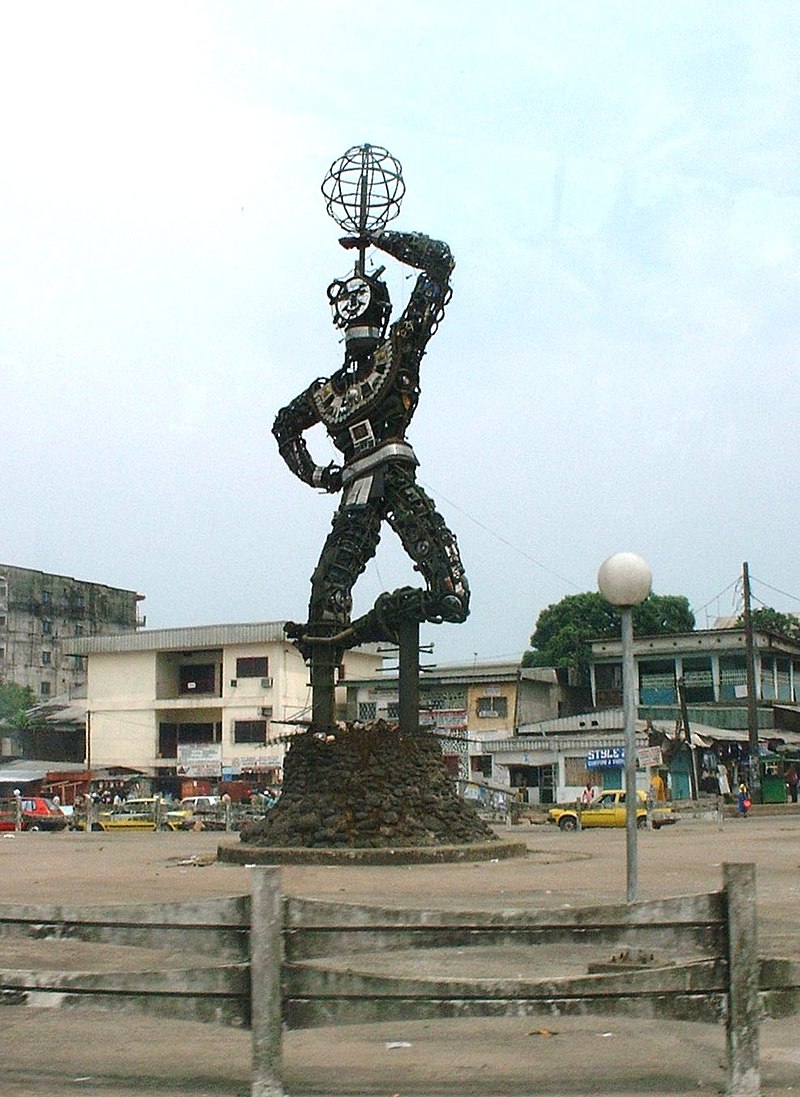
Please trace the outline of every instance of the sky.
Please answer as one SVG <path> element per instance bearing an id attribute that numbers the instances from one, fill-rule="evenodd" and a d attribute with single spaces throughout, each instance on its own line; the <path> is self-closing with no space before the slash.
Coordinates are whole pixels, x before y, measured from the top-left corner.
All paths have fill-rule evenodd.
<path id="1" fill-rule="evenodd" d="M 800 7 L 792 0 L 506 0 L 357 5 L 186 0 L 0 0 L 0 492 L 0 560 L 139 591 L 148 628 L 305 618 L 310 578 L 337 503 L 294 478 L 278 455 L 270 427 L 278 410 L 343 359 L 324 290 L 352 267 L 319 189 L 332 161 L 365 141 L 388 149 L 402 164 L 407 193 L 394 227 L 447 241 L 456 259 L 453 299 L 423 361 L 421 400 L 408 435 L 420 460 L 418 477 L 457 536 L 472 591 L 472 613 L 464 625 L 422 626 L 434 662 L 517 658 L 527 648 L 539 611 L 569 594 L 595 589 L 598 566 L 617 550 L 644 556 L 658 594 L 686 595 L 702 628 L 739 609 L 742 562 L 749 562 L 755 602 L 800 611 L 800 558 L 797 551 L 800 295 Z M 380 592 L 418 580 L 388 527 L 376 557 L 356 585 L 354 613 L 366 612 Z M 397 316 L 412 282 L 390 262 L 388 274 Z M 317 427 L 308 442 L 320 465 L 337 454 Z"/>

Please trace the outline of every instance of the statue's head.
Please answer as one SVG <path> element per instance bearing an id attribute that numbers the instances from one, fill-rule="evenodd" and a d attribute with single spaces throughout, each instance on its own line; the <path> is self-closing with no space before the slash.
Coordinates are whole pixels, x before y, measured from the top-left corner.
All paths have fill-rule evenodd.
<path id="1" fill-rule="evenodd" d="M 334 325 L 343 331 L 348 354 L 356 356 L 368 353 L 375 349 L 385 336 L 391 311 L 391 303 L 387 287 L 377 276 L 370 277 L 357 272 L 343 280 L 334 280 L 328 288 L 328 296 L 332 311 Z"/>

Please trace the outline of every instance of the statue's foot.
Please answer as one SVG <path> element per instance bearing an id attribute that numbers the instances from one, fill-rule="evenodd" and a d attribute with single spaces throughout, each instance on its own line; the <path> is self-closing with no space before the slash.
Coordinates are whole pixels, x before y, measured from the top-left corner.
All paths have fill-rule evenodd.
<path id="1" fill-rule="evenodd" d="M 284 626 L 284 632 L 302 654 L 305 661 L 309 663 L 314 647 L 347 648 L 350 629 L 346 623 L 332 622 L 310 622 L 306 623 L 286 622 Z"/>

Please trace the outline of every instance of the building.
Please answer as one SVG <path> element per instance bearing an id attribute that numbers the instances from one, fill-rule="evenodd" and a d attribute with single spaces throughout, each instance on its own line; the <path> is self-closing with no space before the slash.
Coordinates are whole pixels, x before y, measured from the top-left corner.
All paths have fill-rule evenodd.
<path id="1" fill-rule="evenodd" d="M 82 689 L 86 681 L 85 658 L 73 652 L 72 643 L 78 637 L 89 637 L 112 633 L 133 632 L 143 624 L 138 615 L 138 605 L 145 597 L 133 591 L 0 563 L 0 681 L 30 688 L 37 699 L 45 701 L 58 695 L 70 695 Z"/>
<path id="2" fill-rule="evenodd" d="M 636 733 L 641 787 L 646 790 L 651 776 L 659 774 L 675 800 L 725 792 L 747 773 L 749 762 L 746 635 L 743 628 L 717 628 L 673 635 L 634 637 L 634 652 L 637 714 Z M 518 790 L 529 803 L 567 802 L 576 799 L 587 782 L 601 788 L 622 788 L 624 759 L 621 640 L 605 639 L 593 642 L 590 675 L 594 709 L 571 716 L 517 723 L 515 735 L 484 744 L 484 750 L 491 755 L 494 781 Z M 764 791 L 772 785 L 775 799 L 785 799 L 782 762 L 800 751 L 800 645 L 780 636 L 754 631 L 756 712 Z"/>
<path id="3" fill-rule="evenodd" d="M 690 719 L 720 727 L 747 727 L 747 657 L 746 634 L 743 628 L 716 628 L 672 635 L 635 637 L 633 643 L 636 672 L 637 703 L 641 717 L 659 719 L 680 718 L 681 690 L 685 699 Z M 754 629 L 753 638 L 756 700 L 759 708 L 759 726 L 765 729 L 784 726 L 797 726 L 796 712 L 800 712 L 800 644 L 781 636 Z M 622 704 L 622 661 L 621 640 L 604 639 L 593 642 L 590 674 L 593 702 L 600 709 Z"/>
<path id="4" fill-rule="evenodd" d="M 178 628 L 75 639 L 68 650 L 88 662 L 86 752 L 87 769 L 124 765 L 168 779 L 236 780 L 258 776 L 266 784 L 280 780 L 287 738 L 310 719 L 311 702 L 307 668 L 296 648 L 286 640 L 281 621 Z M 340 671 L 340 681 L 375 674 L 383 660 L 372 645 L 346 652 Z M 345 688 L 342 684 L 337 696 L 344 716 Z"/>
<path id="5" fill-rule="evenodd" d="M 513 736 L 518 725 L 545 719 L 569 710 L 570 689 L 560 685 L 553 668 L 523 668 L 518 661 L 455 664 L 422 669 L 420 681 L 420 724 L 442 737 L 445 764 L 452 776 L 467 780 L 491 781 L 494 777 L 493 755 L 486 748 L 487 743 Z M 348 715 L 364 722 L 379 719 L 396 722 L 399 714 L 398 677 L 388 672 L 384 678 L 348 682 Z"/>

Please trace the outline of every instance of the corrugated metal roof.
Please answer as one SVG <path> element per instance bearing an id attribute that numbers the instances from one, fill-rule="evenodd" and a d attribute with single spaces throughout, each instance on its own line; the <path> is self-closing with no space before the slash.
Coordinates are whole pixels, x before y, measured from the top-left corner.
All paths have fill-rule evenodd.
<path id="1" fill-rule="evenodd" d="M 0 765 L 0 783 L 10 783 L 19 782 L 20 784 L 43 780 L 49 772 L 70 773 L 85 772 L 86 768 L 83 763 L 76 763 L 49 761 L 19 759 Z"/>
<path id="2" fill-rule="evenodd" d="M 283 621 L 273 621 L 146 630 L 138 632 L 74 638 L 65 649 L 71 654 L 84 655 L 99 653 L 115 653 L 163 650 L 184 650 L 214 648 L 235 644 L 281 642 L 286 640 Z"/>
<path id="3" fill-rule="evenodd" d="M 616 731 L 621 732 L 624 728 L 624 713 L 622 708 L 615 708 L 551 719 L 530 724 L 520 725 L 519 736 L 538 735 L 555 732 L 570 732 L 579 733 L 605 731 Z"/>

